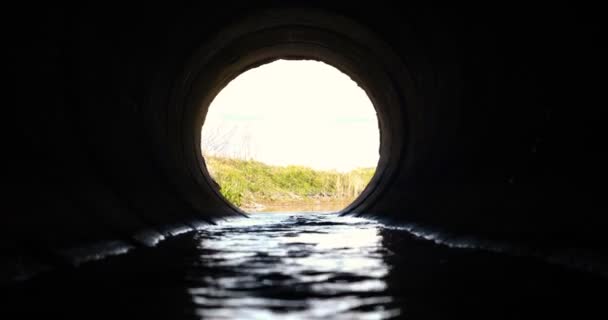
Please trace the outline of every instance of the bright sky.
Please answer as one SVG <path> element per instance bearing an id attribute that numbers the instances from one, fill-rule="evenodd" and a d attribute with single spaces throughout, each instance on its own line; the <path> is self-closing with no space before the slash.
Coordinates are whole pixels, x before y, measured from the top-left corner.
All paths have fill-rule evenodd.
<path id="1" fill-rule="evenodd" d="M 377 116 L 371 102 L 364 91 L 346 75 L 330 65 L 321 62 L 304 60 L 296 61 L 279 60 L 245 72 L 229 83 L 217 96 L 211 104 L 202 131 L 201 142 L 203 150 L 216 148 L 220 145 L 217 155 L 253 159 L 270 164 L 279 165 L 297 164 L 319 169 L 332 169 L 346 171 L 359 167 L 376 167 L 379 156 L 379 133 Z"/>

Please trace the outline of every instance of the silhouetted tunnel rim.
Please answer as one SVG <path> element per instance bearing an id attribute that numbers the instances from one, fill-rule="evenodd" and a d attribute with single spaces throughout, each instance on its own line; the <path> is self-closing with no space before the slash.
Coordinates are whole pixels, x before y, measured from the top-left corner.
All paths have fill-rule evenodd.
<path id="1" fill-rule="evenodd" d="M 372 205 L 391 184 L 402 163 L 407 144 L 408 128 L 404 110 L 413 94 L 413 86 L 406 68 L 399 58 L 381 41 L 368 30 L 354 22 L 343 17 L 311 10 L 290 9 L 267 11 L 249 17 L 218 33 L 215 38 L 202 44 L 194 54 L 176 83 L 169 114 L 169 130 L 173 129 L 178 139 L 176 165 L 185 169 L 182 173 L 186 179 L 179 179 L 181 192 L 186 192 L 192 204 L 198 192 L 212 191 L 225 205 L 237 214 L 245 214 L 224 198 L 212 181 L 200 150 L 201 129 L 209 106 L 217 94 L 232 80 L 247 70 L 281 59 L 292 60 L 316 60 L 325 62 L 351 77 L 367 94 L 376 109 L 380 132 L 380 156 L 375 175 L 368 185 L 356 200 L 340 212 L 344 214 L 363 212 Z"/>

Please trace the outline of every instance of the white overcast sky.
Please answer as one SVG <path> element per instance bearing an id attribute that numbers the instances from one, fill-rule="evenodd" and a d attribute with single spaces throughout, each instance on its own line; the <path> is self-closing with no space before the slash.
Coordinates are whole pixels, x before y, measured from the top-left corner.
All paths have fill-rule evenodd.
<path id="1" fill-rule="evenodd" d="M 210 136 L 231 132 L 222 154 L 228 156 L 247 157 L 270 164 L 279 165 L 297 164 L 319 169 L 333 169 L 344 171 L 359 167 L 376 167 L 379 155 L 379 134 L 377 117 L 372 104 L 364 91 L 346 75 L 330 65 L 316 61 L 294 61 L 278 60 L 243 73 L 227 85 L 217 96 L 211 104 L 203 127 L 201 141 L 203 146 Z"/>

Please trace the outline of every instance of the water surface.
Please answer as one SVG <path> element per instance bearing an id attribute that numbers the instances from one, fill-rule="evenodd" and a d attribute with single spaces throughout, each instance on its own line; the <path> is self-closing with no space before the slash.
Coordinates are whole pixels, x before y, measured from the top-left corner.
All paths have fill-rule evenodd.
<path id="1" fill-rule="evenodd" d="M 286 212 L 301 213 L 309 212 L 316 213 L 325 213 L 338 212 L 342 210 L 352 203 L 355 199 L 304 199 L 306 200 L 286 201 L 278 201 L 262 203 L 258 203 L 242 208 L 245 212 L 259 212 L 261 213 L 276 212 L 288 213 Z"/>
<path id="2" fill-rule="evenodd" d="M 605 293 L 608 287 L 604 278 L 544 262 L 530 257 L 518 257 L 470 248 L 449 247 L 419 238 L 404 230 L 389 228 L 375 221 L 351 217 L 340 217 L 335 214 L 298 212 L 294 213 L 256 213 L 247 218 L 232 219 L 163 241 L 156 248 L 139 248 L 127 254 L 72 268 L 64 266 L 30 281 L 4 289 L 0 319 L 52 318 L 69 319 L 342 319 L 545 319 L 561 317 L 582 318 L 605 318 Z"/>
<path id="3" fill-rule="evenodd" d="M 201 265 L 218 270 L 219 275 L 202 277 L 200 286 L 189 289 L 198 308 L 197 313 L 204 317 L 233 319 L 246 318 L 272 319 L 285 317 L 286 313 L 293 319 L 333 318 L 354 319 L 358 318 L 381 319 L 401 314 L 400 309 L 386 292 L 387 285 L 384 281 L 389 269 L 383 258 L 387 251 L 382 246 L 378 223 L 361 218 L 341 217 L 331 214 L 253 213 L 250 219 L 235 220 L 202 230 L 196 235 L 199 245 Z"/>

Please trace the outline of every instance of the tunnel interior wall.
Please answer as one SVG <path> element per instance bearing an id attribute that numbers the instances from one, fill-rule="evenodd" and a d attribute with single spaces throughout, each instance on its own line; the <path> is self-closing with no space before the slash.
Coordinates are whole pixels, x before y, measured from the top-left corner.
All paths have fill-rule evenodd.
<path id="1" fill-rule="evenodd" d="M 602 185 L 606 180 L 603 113 L 605 74 L 605 49 L 600 46 L 599 17 L 592 10 L 562 5 L 547 7 L 436 7 L 422 2 L 358 4 L 327 1 L 224 1 L 222 7 L 179 3 L 139 6 L 11 8 L 12 18 L 6 21 L 10 105 L 5 128 L 11 149 L 6 152 L 8 201 L 0 220 L 3 230 L 0 241 L 4 255 L 0 264 L 15 278 L 33 268 L 75 263 L 132 247 L 153 245 L 157 240 L 239 213 L 225 204 L 210 187 L 188 182 L 188 171 L 181 167 L 175 130 L 168 119 L 177 117 L 169 106 L 176 81 L 194 52 L 225 27 L 261 9 L 293 7 L 315 9 L 347 17 L 368 28 L 390 47 L 406 66 L 413 83 L 417 101 L 403 105 L 403 129 L 408 135 L 397 147 L 403 156 L 384 193 L 351 212 L 381 218 L 393 223 L 414 222 L 488 237 L 550 245 L 604 250 L 602 234 L 606 227 Z"/>

